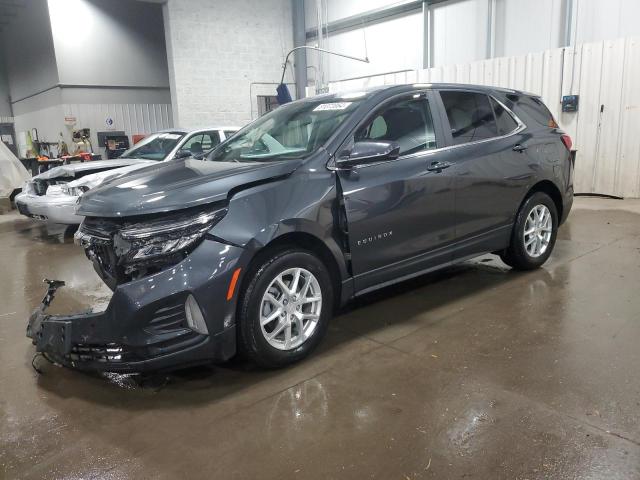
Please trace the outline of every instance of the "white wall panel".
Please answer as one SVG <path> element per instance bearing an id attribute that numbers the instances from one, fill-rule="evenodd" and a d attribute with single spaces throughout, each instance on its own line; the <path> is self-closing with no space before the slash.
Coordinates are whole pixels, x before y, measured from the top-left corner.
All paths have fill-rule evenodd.
<path id="1" fill-rule="evenodd" d="M 362 88 L 380 83 L 389 84 L 407 83 L 408 78 L 416 78 L 418 82 L 447 82 L 489 85 L 524 90 L 541 96 L 564 130 L 571 135 L 577 152 L 575 179 L 575 190 L 579 193 L 596 193 L 627 197 L 640 197 L 640 37 L 621 39 L 583 44 L 575 48 L 555 49 L 519 56 L 498 58 L 416 71 L 415 75 L 408 73 L 367 78 L 331 84 L 331 91 Z M 579 111 L 575 113 L 561 113 L 561 97 L 568 94 L 580 95 Z"/>
<path id="2" fill-rule="evenodd" d="M 640 35 L 640 1 L 636 0 L 574 0 L 575 20 L 574 18 L 576 43 L 592 42 L 598 40 Z"/>
<path id="3" fill-rule="evenodd" d="M 367 26 L 366 28 L 331 34 L 325 46 L 329 50 L 361 58 L 369 56 L 369 64 L 335 56 L 308 51 L 307 60 L 308 65 L 318 66 L 318 55 L 322 55 L 322 59 L 325 72 L 325 82 L 365 75 L 374 75 L 387 72 L 409 69 L 417 69 L 422 66 L 423 52 L 422 40 L 423 20 L 421 14 L 412 14 L 377 24 Z M 315 72 L 310 70 L 308 74 L 310 79 L 314 78 Z M 314 39 L 309 45 L 314 45 L 318 42 Z"/>
<path id="4" fill-rule="evenodd" d="M 617 157 L 619 162 L 616 174 L 615 191 L 620 192 L 627 196 L 634 197 L 640 197 L 640 77 L 640 40 L 636 38 L 627 38 L 625 46 L 625 55 L 623 79 L 622 99 L 620 113 L 621 114 Z"/>
<path id="5" fill-rule="evenodd" d="M 528 52 L 543 50 L 559 46 L 560 37 L 562 29 L 562 0 L 496 0 L 496 13 L 495 52 L 496 56 L 522 55 Z"/>
<path id="6" fill-rule="evenodd" d="M 600 117 L 600 126 L 597 156 L 594 168 L 592 191 L 599 192 L 616 192 L 615 181 L 619 163 L 619 150 L 618 152 L 622 101 L 623 77 L 625 46 L 624 39 L 605 41 L 603 45 L 603 57 L 601 71 L 600 103 L 604 108 Z"/>
<path id="7" fill-rule="evenodd" d="M 475 61 L 486 57 L 487 51 L 487 28 L 488 0 L 461 0 L 454 2 L 433 5 L 432 9 L 434 36 L 433 55 L 434 53 L 433 65 L 437 66 Z"/>

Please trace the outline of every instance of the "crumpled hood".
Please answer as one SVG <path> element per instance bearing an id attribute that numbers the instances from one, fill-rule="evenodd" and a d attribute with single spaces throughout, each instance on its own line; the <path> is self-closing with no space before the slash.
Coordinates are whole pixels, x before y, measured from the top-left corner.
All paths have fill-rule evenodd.
<path id="1" fill-rule="evenodd" d="M 230 190 L 236 187 L 290 174 L 301 164 L 301 160 L 291 160 L 266 163 L 262 162 L 240 163 L 204 161 L 188 158 L 183 160 L 161 163 L 112 181 L 88 192 L 82 196 L 76 212 L 81 215 L 103 217 L 124 217 L 172 211 L 225 200 Z"/>
<path id="2" fill-rule="evenodd" d="M 140 159 L 133 159 L 119 158 L 117 159 L 88 161 L 80 163 L 75 163 L 54 167 L 43 173 L 33 177 L 34 179 L 41 180 L 46 180 L 61 177 L 73 177 L 78 173 L 89 170 L 95 170 L 117 168 L 140 163 L 148 162 L 148 160 Z"/>
<path id="3" fill-rule="evenodd" d="M 87 187 L 90 189 L 94 188 L 110 180 L 129 174 L 134 171 L 139 170 L 148 166 L 155 165 L 158 163 L 152 160 L 148 160 L 143 162 L 136 162 L 135 164 L 117 168 L 101 171 L 97 173 L 86 175 L 76 180 L 71 181 L 66 185 L 69 187 L 75 187 L 82 186 Z"/>

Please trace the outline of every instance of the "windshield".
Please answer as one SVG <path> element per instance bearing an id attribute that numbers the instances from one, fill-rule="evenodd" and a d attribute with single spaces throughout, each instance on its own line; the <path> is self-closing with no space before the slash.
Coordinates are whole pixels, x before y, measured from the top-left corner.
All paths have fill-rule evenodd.
<path id="1" fill-rule="evenodd" d="M 185 135 L 185 133 L 175 132 L 170 133 L 156 133 L 144 138 L 134 146 L 120 155 L 120 158 L 136 158 L 163 161 Z"/>
<path id="2" fill-rule="evenodd" d="M 207 158 L 208 161 L 239 162 L 274 161 L 296 159 L 307 156 L 322 146 L 359 104 L 362 99 L 351 101 L 339 101 L 335 99 L 320 99 L 316 101 L 297 102 L 277 108 L 243 129 L 230 140 L 223 143 L 211 152 Z"/>

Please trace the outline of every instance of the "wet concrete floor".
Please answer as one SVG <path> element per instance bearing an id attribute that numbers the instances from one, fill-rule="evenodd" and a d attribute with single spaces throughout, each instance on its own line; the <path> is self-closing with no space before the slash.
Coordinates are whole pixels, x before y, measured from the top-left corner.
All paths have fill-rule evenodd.
<path id="1" fill-rule="evenodd" d="M 49 229 L 13 214 L 0 216 L 0 479 L 19 479 L 334 478 L 419 479 L 423 478 L 534 479 L 640 479 L 640 202 L 579 198 L 567 224 L 562 227 L 554 254 L 544 269 L 524 274 L 511 271 L 492 255 L 390 288 L 356 302 L 334 319 L 322 348 L 305 362 L 281 371 L 261 371 L 239 361 L 157 377 L 93 376 L 46 365 L 41 376 L 30 367 L 34 349 L 24 336 L 25 320 L 42 295 L 42 277 L 62 278 L 69 282 L 55 301 L 55 311 L 81 310 L 95 304 L 104 305 L 110 294 L 64 229 Z"/>

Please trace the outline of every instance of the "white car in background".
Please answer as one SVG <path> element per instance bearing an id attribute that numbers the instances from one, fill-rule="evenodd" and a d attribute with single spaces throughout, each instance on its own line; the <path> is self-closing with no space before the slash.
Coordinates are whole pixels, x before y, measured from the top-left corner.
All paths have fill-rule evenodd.
<path id="1" fill-rule="evenodd" d="M 100 185 L 106 181 L 126 175 L 133 171 L 155 164 L 160 161 L 166 161 L 193 156 L 197 158 L 229 137 L 240 128 L 234 127 L 213 127 L 188 131 L 180 129 L 172 129 L 159 132 L 146 137 L 116 159 L 85 162 L 55 167 L 39 175 L 35 176 L 24 184 L 22 192 L 15 197 L 16 206 L 21 214 L 35 219 L 69 225 L 79 224 L 83 217 L 75 214 L 75 207 L 80 196 L 85 192 Z"/>

